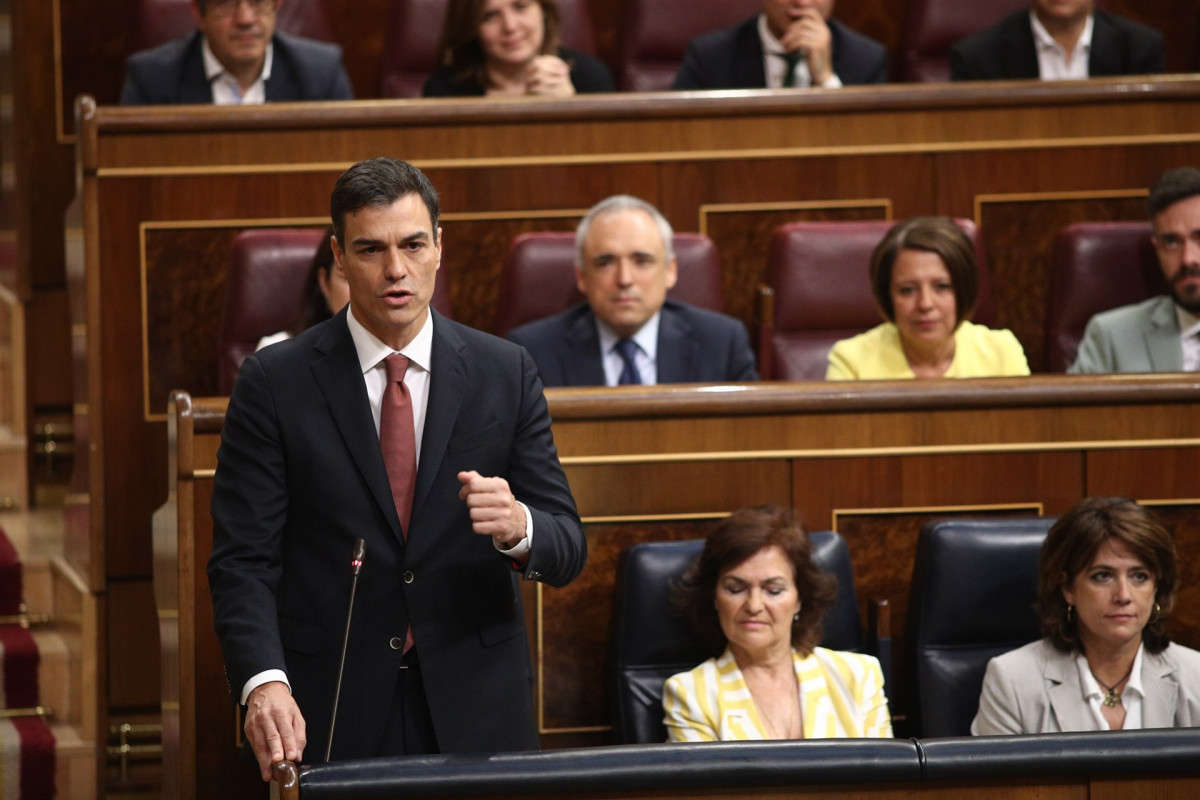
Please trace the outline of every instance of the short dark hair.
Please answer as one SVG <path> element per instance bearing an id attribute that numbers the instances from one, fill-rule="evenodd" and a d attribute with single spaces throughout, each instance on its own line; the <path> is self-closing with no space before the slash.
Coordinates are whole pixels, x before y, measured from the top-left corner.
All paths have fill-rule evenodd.
<path id="1" fill-rule="evenodd" d="M 1171 535 L 1149 511 L 1128 497 L 1097 497 L 1084 498 L 1057 520 L 1050 530 L 1040 552 L 1037 611 L 1044 636 L 1060 651 L 1070 653 L 1081 649 L 1076 618 L 1067 619 L 1067 603 L 1061 591 L 1089 566 L 1101 546 L 1110 539 L 1120 540 L 1137 559 L 1153 574 L 1155 581 L 1155 602 L 1160 606 L 1142 631 L 1142 643 L 1150 653 L 1160 653 L 1171 641 L 1165 629 L 1165 620 L 1173 606 L 1177 577 L 1175 548 Z"/>
<path id="2" fill-rule="evenodd" d="M 338 309 L 331 309 L 320 286 L 320 278 L 323 273 L 327 281 L 331 280 L 334 267 L 334 257 L 331 244 L 333 233 L 332 227 L 327 227 L 315 252 L 305 279 L 302 295 L 301 305 L 291 332 L 297 334 L 331 317 Z"/>
<path id="3" fill-rule="evenodd" d="M 979 279 L 974 246 L 971 240 L 958 224 L 948 217 L 915 217 L 892 227 L 872 253 L 869 270 L 872 288 L 876 302 L 887 320 L 894 322 L 895 313 L 891 295 L 892 268 L 898 255 L 902 250 L 915 250 L 931 252 L 939 256 L 947 268 L 954 289 L 956 304 L 956 325 L 969 318 L 976 305 Z"/>
<path id="4" fill-rule="evenodd" d="M 453 69 L 452 82 L 458 84 L 475 83 L 487 89 L 486 58 L 478 36 L 487 0 L 450 0 L 447 7 L 438 48 L 440 63 Z M 560 15 L 555 0 L 534 0 L 541 6 L 544 20 L 543 42 L 540 55 L 557 55 L 559 43 Z"/>
<path id="5" fill-rule="evenodd" d="M 1194 196 L 1200 195 L 1200 169 L 1193 167 L 1181 167 L 1166 171 L 1157 179 L 1151 188 L 1147 200 L 1147 209 L 1151 221 L 1171 205 Z"/>
<path id="6" fill-rule="evenodd" d="M 716 587 L 721 574 L 742 563 L 763 549 L 772 546 L 780 547 L 793 567 L 795 584 L 802 604 L 798 619 L 793 621 L 791 633 L 792 647 L 806 657 L 821 640 L 823 614 L 835 601 L 837 586 L 836 578 L 823 572 L 814 562 L 808 537 L 792 510 L 774 505 L 766 505 L 736 511 L 716 524 L 708 535 L 701 555 L 672 589 L 672 602 L 715 654 L 727 643 L 715 608 Z"/>
<path id="7" fill-rule="evenodd" d="M 333 232 L 340 245 L 344 246 L 344 225 L 346 215 L 368 206 L 388 206 L 410 193 L 419 194 L 427 209 L 431 220 L 433 240 L 436 245 L 439 216 L 439 199 L 436 191 L 425 174 L 413 165 L 393 158 L 379 157 L 361 161 L 349 168 L 337 179 L 331 195 L 330 210 Z"/>

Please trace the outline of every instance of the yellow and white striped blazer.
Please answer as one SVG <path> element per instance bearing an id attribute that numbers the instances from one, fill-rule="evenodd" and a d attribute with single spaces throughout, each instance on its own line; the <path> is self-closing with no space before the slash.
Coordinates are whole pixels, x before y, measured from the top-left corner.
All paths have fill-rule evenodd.
<path id="1" fill-rule="evenodd" d="M 793 650 L 793 659 L 803 707 L 803 738 L 844 738 L 861 737 L 884 738 L 893 736 L 881 668 L 877 659 L 872 656 L 817 647 L 806 659 Z M 759 740 L 768 738 L 764 723 L 731 650 L 727 648 L 720 657 L 706 661 L 690 671 L 674 675 L 665 682 L 663 701 L 668 741 L 679 742 L 727 740 Z"/>

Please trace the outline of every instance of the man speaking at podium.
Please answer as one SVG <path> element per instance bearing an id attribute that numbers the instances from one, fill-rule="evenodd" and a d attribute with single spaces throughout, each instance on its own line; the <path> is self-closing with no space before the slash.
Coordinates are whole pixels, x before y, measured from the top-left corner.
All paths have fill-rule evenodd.
<path id="1" fill-rule="evenodd" d="M 335 267 L 349 283 L 351 304 L 332 319 L 246 358 L 232 394 L 223 428 L 213 495 L 214 542 L 208 569 L 216 626 L 232 691 L 246 708 L 245 733 L 266 781 L 272 761 L 323 759 L 330 727 L 344 636 L 348 636 L 331 759 L 538 748 L 531 698 L 531 673 L 519 586 L 520 578 L 562 586 L 579 574 L 587 557 L 582 526 L 555 448 L 546 404 L 533 360 L 522 348 L 450 321 L 429 308 L 442 248 L 437 194 L 421 170 L 398 160 L 380 158 L 357 163 L 338 179 L 331 198 Z M 352 553 L 359 537 L 367 544 L 350 617 Z"/>

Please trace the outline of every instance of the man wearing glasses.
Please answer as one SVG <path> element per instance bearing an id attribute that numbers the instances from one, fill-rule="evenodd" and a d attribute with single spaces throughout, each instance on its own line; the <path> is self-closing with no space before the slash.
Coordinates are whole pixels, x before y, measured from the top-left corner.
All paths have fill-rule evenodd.
<path id="1" fill-rule="evenodd" d="M 275 31 L 278 12 L 283 0 L 191 0 L 198 27 L 194 33 L 130 56 L 120 102 L 124 105 L 170 104 L 204 104 L 231 105 L 286 101 L 351 99 L 353 91 L 341 61 L 341 47 L 285 34 Z"/>
<path id="2" fill-rule="evenodd" d="M 1068 373 L 1107 373 L 1200 371 L 1200 171 L 1190 166 L 1165 171 L 1150 190 L 1147 205 L 1153 227 L 1153 244 L 1170 293 L 1132 305 L 1124 306 L 1097 314 L 1088 323 L 1075 360 Z"/>

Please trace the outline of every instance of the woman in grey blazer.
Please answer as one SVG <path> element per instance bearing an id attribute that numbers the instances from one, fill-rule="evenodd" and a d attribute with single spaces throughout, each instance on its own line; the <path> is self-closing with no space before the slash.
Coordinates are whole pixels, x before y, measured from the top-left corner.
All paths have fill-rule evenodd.
<path id="1" fill-rule="evenodd" d="M 1052 526 L 1040 553 L 1038 610 L 1044 638 L 991 660 L 986 670 L 978 711 L 970 730 L 975 735 L 1200 726 L 1200 652 L 1170 642 L 1164 623 L 1173 606 L 1176 584 L 1175 550 L 1170 534 L 1142 506 L 1126 498 L 1092 497 L 1078 503 Z"/>

